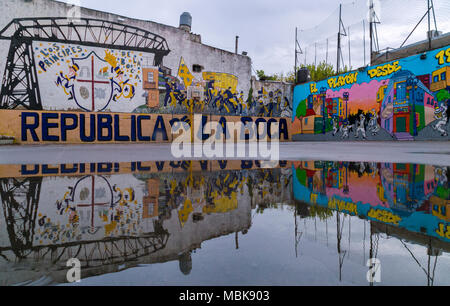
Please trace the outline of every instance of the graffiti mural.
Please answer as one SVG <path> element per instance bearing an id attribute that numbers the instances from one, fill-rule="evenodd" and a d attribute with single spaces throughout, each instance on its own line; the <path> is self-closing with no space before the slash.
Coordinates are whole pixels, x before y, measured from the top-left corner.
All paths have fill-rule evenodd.
<path id="1" fill-rule="evenodd" d="M 107 110 L 117 112 L 131 112 L 144 101 L 135 97 L 143 95 L 142 80 L 142 53 L 87 47 L 67 45 L 59 43 L 51 43 L 33 42 L 35 59 L 38 65 L 37 69 L 44 109 L 80 109 L 86 111 L 102 111 Z M 67 101 L 66 105 L 60 105 L 63 100 Z"/>
<path id="2" fill-rule="evenodd" d="M 104 237 L 123 235 L 137 235 L 148 230 L 141 224 L 136 223 L 142 217 L 142 203 L 144 184 L 132 177 L 122 176 L 114 176 L 110 178 L 100 175 L 91 175 L 78 178 L 63 178 L 56 181 L 49 179 L 43 180 L 42 189 L 50 188 L 49 183 L 53 186 L 60 185 L 57 192 L 50 192 L 42 194 L 42 201 L 54 204 L 52 209 L 46 206 L 38 212 L 38 226 L 35 238 L 37 245 L 53 243 L 57 241 L 68 242 L 84 239 L 100 239 Z M 124 186 L 117 179 L 123 179 L 127 182 Z"/>
<path id="3" fill-rule="evenodd" d="M 180 131 L 186 132 L 193 126 L 192 130 L 195 137 L 202 140 L 215 139 L 214 135 L 211 131 L 207 132 L 205 125 L 209 122 L 215 122 L 220 125 L 222 129 L 217 135 L 222 135 L 227 140 L 232 140 L 236 142 L 241 142 L 251 139 L 260 139 L 266 135 L 273 135 L 277 132 L 280 141 L 289 141 L 291 137 L 291 126 L 288 118 L 269 118 L 242 116 L 217 116 L 201 114 L 190 115 L 190 114 L 183 115 L 132 113 L 84 112 L 69 111 L 64 112 L 46 111 L 35 111 L 1 110 L 0 115 L 4 118 L 0 122 L 0 130 L 2 135 L 7 135 L 14 138 L 16 143 L 20 144 L 43 143 L 95 143 L 166 142 L 178 139 L 184 135 Z M 180 130 L 180 122 L 188 124 Z M 264 130 L 258 130 L 259 125 L 263 125 Z M 237 136 L 233 137 L 236 131 Z"/>
<path id="4" fill-rule="evenodd" d="M 422 140 L 428 139 L 448 140 L 450 128 L 449 121 L 450 89 L 450 82 L 448 76 L 450 69 L 450 57 L 445 56 L 450 52 L 449 46 L 423 54 L 412 56 L 377 66 L 365 68 L 326 79 L 317 83 L 313 82 L 296 86 L 294 90 L 294 110 L 292 116 L 294 127 L 294 139 L 301 140 Z"/>
<path id="5" fill-rule="evenodd" d="M 247 115 L 265 117 L 290 117 L 292 110 L 289 95 L 285 93 L 279 88 L 268 90 L 262 87 L 254 92 L 252 87 L 248 92 L 238 88 L 239 81 L 236 76 L 228 73 L 206 71 L 202 72 L 200 79 L 195 78 L 189 69 L 183 58 L 181 58 L 177 76 L 164 74 L 164 70 L 160 69 L 159 87 L 160 103 L 147 103 L 147 109 L 141 107 L 140 112 L 160 112 L 185 113 L 192 111 L 197 113 Z"/>
<path id="6" fill-rule="evenodd" d="M 0 277 L 2 284 L 37 279 L 46 274 L 58 282 L 66 282 L 66 260 L 75 257 L 81 260 L 83 277 L 107 273 L 138 265 L 178 260 L 185 262 L 185 256 L 201 246 L 203 241 L 228 234 L 247 231 L 251 225 L 251 210 L 261 203 L 289 201 L 291 194 L 291 162 L 281 161 L 272 169 L 264 169 L 264 162 L 249 160 L 198 161 L 173 161 L 106 163 L 91 163 L 48 165 L 3 165 L 0 170 L 0 194 L 2 209 L 0 215 L 0 267 L 3 272 L 11 263 L 24 265 L 17 279 Z M 33 258 L 33 264 L 47 268 L 22 273 L 27 267 L 28 260 L 19 261 L 19 259 Z M 181 273 L 188 274 L 190 270 L 180 265 Z M 286 192 L 279 191 L 281 186 L 286 186 Z"/>
<path id="7" fill-rule="evenodd" d="M 38 18 L 15 19 L 0 31 L 1 38 L 11 42 L 7 62 L 3 76 L 3 84 L 0 93 L 1 109 L 18 109 L 60 111 L 177 114 L 198 113 L 214 115 L 226 115 L 272 117 L 290 117 L 291 113 L 290 95 L 274 88 L 255 88 L 254 93 L 250 80 L 242 80 L 232 71 L 219 71 L 193 63 L 191 58 L 180 56 L 178 65 L 165 66 L 164 58 L 171 53 L 165 38 L 142 29 L 106 21 L 82 18 L 78 24 L 71 24 L 64 18 Z"/>
<path id="8" fill-rule="evenodd" d="M 431 166 L 432 165 L 352 162 L 304 161 L 295 163 L 293 167 L 293 187 L 295 198 L 311 205 L 317 205 L 393 226 L 434 237 L 446 242 L 450 242 L 450 216 L 449 212 L 450 206 L 449 167 Z"/>

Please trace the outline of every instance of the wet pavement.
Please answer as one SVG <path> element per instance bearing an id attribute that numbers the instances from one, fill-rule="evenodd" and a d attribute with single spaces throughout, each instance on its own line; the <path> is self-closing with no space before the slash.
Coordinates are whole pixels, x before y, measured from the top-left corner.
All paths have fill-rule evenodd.
<path id="1" fill-rule="evenodd" d="M 144 160 L 140 162 L 122 161 L 54 163 L 0 163 L 0 193 L 2 208 L 0 215 L 0 284 L 57 285 L 364 285 L 450 285 L 450 168 L 448 164 L 368 162 L 293 159 L 280 161 L 271 168 L 264 168 L 264 163 L 256 160 L 195 160 L 191 161 Z M 81 263 L 81 282 L 69 284 L 67 261 L 74 257 Z M 368 258 L 377 258 L 373 267 L 378 269 L 372 279 L 368 279 Z"/>
<path id="2" fill-rule="evenodd" d="M 279 142 L 279 160 L 308 160 L 315 159 L 319 160 L 350 161 L 417 163 L 435 164 L 443 166 L 450 166 L 450 142 L 426 141 L 412 141 L 390 142 L 369 141 L 361 142 Z M 10 164 L 33 163 L 43 164 L 48 163 L 103 162 L 147 161 L 170 160 L 180 160 L 171 154 L 171 144 L 155 143 L 151 144 L 101 144 L 79 145 L 38 145 L 20 146 L 14 145 L 0 146 L 0 164 Z M 236 151 L 242 146 L 248 151 L 248 145 L 238 143 Z M 225 159 L 241 159 L 237 154 Z M 257 155 L 255 159 L 266 159 Z M 183 158 L 187 160 L 202 158 Z"/>

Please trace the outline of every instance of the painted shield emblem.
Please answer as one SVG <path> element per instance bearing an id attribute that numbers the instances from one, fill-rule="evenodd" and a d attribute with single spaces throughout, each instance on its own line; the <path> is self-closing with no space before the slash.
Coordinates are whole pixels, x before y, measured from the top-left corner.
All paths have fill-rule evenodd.
<path id="1" fill-rule="evenodd" d="M 72 93 L 75 101 L 79 107 L 87 111 L 102 111 L 108 106 L 112 98 L 112 92 L 113 84 L 109 74 L 110 72 L 110 68 L 109 64 L 98 56 L 95 52 L 92 52 L 84 58 L 73 59 L 73 63 L 78 65 L 79 69 L 72 89 Z"/>
<path id="2" fill-rule="evenodd" d="M 113 196 L 111 187 L 108 181 L 103 176 L 85 176 L 76 183 L 73 189 L 73 196 L 72 200 L 80 214 L 80 224 L 82 228 L 87 228 L 89 233 L 94 233 L 104 224 L 104 220 L 102 217 L 112 205 L 113 201 Z"/>

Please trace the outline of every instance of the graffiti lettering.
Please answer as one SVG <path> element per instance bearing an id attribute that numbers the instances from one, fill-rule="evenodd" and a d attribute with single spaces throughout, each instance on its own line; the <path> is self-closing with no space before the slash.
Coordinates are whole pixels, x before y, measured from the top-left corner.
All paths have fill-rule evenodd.
<path id="1" fill-rule="evenodd" d="M 380 221 L 385 223 L 389 223 L 393 224 L 398 225 L 400 220 L 402 219 L 398 216 L 390 212 L 385 210 L 375 209 L 371 209 L 368 213 L 369 217 Z"/>
<path id="2" fill-rule="evenodd" d="M 333 198 L 329 200 L 328 205 L 329 208 L 336 209 L 339 211 L 346 211 L 351 214 L 357 215 L 357 205 L 353 203 L 349 202 L 348 202 L 334 198 Z"/>
<path id="3" fill-rule="evenodd" d="M 357 80 L 358 72 L 354 72 L 346 75 L 337 77 L 333 77 L 329 79 L 327 81 L 330 88 L 334 88 L 341 87 L 346 85 L 350 85 L 357 82 Z"/>
<path id="4" fill-rule="evenodd" d="M 318 92 L 317 86 L 316 83 L 311 83 L 310 86 L 310 90 L 311 94 Z"/>
<path id="5" fill-rule="evenodd" d="M 444 225 L 443 223 L 439 223 L 438 228 L 438 229 L 434 231 L 440 236 L 444 238 L 450 239 L 450 225 Z"/>
<path id="6" fill-rule="evenodd" d="M 389 75 L 401 69 L 403 67 L 399 66 L 399 61 L 396 61 L 391 64 L 389 63 L 385 65 L 376 67 L 376 68 L 369 70 L 368 71 L 369 76 L 372 78 L 377 77 L 381 77 Z"/>
<path id="7" fill-rule="evenodd" d="M 70 56 L 74 56 L 84 51 L 80 46 L 72 46 L 64 47 L 54 43 L 50 47 L 39 50 L 37 47 L 34 49 L 39 51 L 38 58 L 39 59 L 38 64 L 44 73 L 54 64 L 59 62 L 63 62 L 66 57 Z"/>
<path id="8" fill-rule="evenodd" d="M 435 58 L 438 59 L 438 63 L 439 65 L 443 65 L 445 62 L 450 63 L 450 48 L 449 48 L 445 50 L 442 50 L 436 54 Z"/>
<path id="9" fill-rule="evenodd" d="M 67 142 L 71 143 L 84 142 L 128 142 L 169 141 L 169 136 L 172 132 L 171 126 L 180 121 L 190 124 L 188 117 L 169 119 L 169 115 L 153 115 L 141 114 L 123 115 L 107 113 L 92 113 L 88 115 L 84 113 L 68 113 L 33 111 L 18 111 L 20 115 L 17 139 L 24 143 L 29 142 L 33 143 L 40 142 Z M 222 116 L 219 121 L 224 130 L 224 135 L 228 140 L 231 136 L 229 129 L 236 122 L 242 123 L 242 129 L 238 136 L 248 139 L 256 134 L 258 139 L 262 139 L 265 135 L 275 133 L 276 128 L 281 141 L 289 140 L 289 127 L 286 118 L 269 118 L 247 117 L 233 118 Z M 262 135 L 248 127 L 253 123 L 264 126 L 265 130 Z M 207 139 L 211 136 L 203 133 L 194 126 L 196 135 L 202 135 L 202 141 Z M 201 118 L 203 127 L 208 121 L 207 116 Z"/>

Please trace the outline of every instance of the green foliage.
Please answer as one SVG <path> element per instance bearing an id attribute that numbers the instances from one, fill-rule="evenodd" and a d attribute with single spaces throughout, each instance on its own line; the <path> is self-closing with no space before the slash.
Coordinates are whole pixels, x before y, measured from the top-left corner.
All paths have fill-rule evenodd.
<path id="1" fill-rule="evenodd" d="M 266 75 L 264 71 L 262 70 L 257 70 L 256 72 L 259 80 L 262 81 L 270 80 L 275 81 L 279 80 L 279 78 L 276 74 L 271 76 Z"/>
<path id="2" fill-rule="evenodd" d="M 335 72 L 332 65 L 324 62 L 320 62 L 316 67 L 314 64 L 310 64 L 305 67 L 310 71 L 311 81 L 312 81 L 316 82 L 327 78 L 332 76 L 336 73 Z"/>
<path id="3" fill-rule="evenodd" d="M 250 109 L 253 99 L 253 89 L 251 86 L 248 93 L 248 96 L 246 102 L 249 109 Z"/>
<path id="4" fill-rule="evenodd" d="M 445 101 L 449 99 L 450 99 L 450 94 L 447 90 L 443 89 L 441 89 L 436 95 L 437 100 L 440 102 Z"/>
<path id="5" fill-rule="evenodd" d="M 309 209 L 310 215 L 311 217 L 315 217 L 316 216 L 322 221 L 323 221 L 333 216 L 333 211 L 330 209 L 329 208 L 320 206 L 316 204 L 312 205 L 311 205 Z"/>
<path id="6" fill-rule="evenodd" d="M 316 82 L 320 81 L 333 76 L 337 75 L 332 64 L 327 63 L 323 61 L 316 66 L 315 64 L 310 64 L 306 65 L 306 67 L 310 71 L 311 81 Z M 295 72 L 291 70 L 283 80 L 283 81 L 288 82 L 295 83 Z M 340 74 L 346 73 L 350 71 L 349 66 L 345 66 L 340 69 Z M 303 64 L 301 67 L 305 67 Z"/>
<path id="7" fill-rule="evenodd" d="M 438 186 L 436 190 L 436 192 L 437 196 L 443 199 L 449 199 L 450 197 L 450 189 L 442 186 Z"/>
<path id="8" fill-rule="evenodd" d="M 296 170 L 296 174 L 297 178 L 301 185 L 306 186 L 306 170 L 299 168 L 297 169 Z"/>
<path id="9" fill-rule="evenodd" d="M 306 105 L 306 100 L 302 100 L 297 107 L 296 113 L 296 117 L 298 118 L 302 118 L 302 117 L 306 116 L 306 112 L 307 108 Z"/>
<path id="10" fill-rule="evenodd" d="M 333 76 L 337 75 L 332 64 L 327 63 L 323 61 L 316 66 L 315 64 L 310 64 L 306 65 L 306 68 L 310 71 L 311 81 L 316 82 L 320 81 Z M 295 83 L 296 72 L 292 71 L 288 72 L 285 77 L 284 72 L 278 73 L 280 74 L 266 75 L 263 70 L 256 70 L 258 78 L 262 81 L 266 80 L 273 81 L 281 81 L 291 83 Z M 348 66 L 344 66 L 344 67 L 340 69 L 340 73 L 338 74 L 343 74 L 349 72 L 350 70 Z M 303 68 L 305 65 L 302 65 Z"/>

